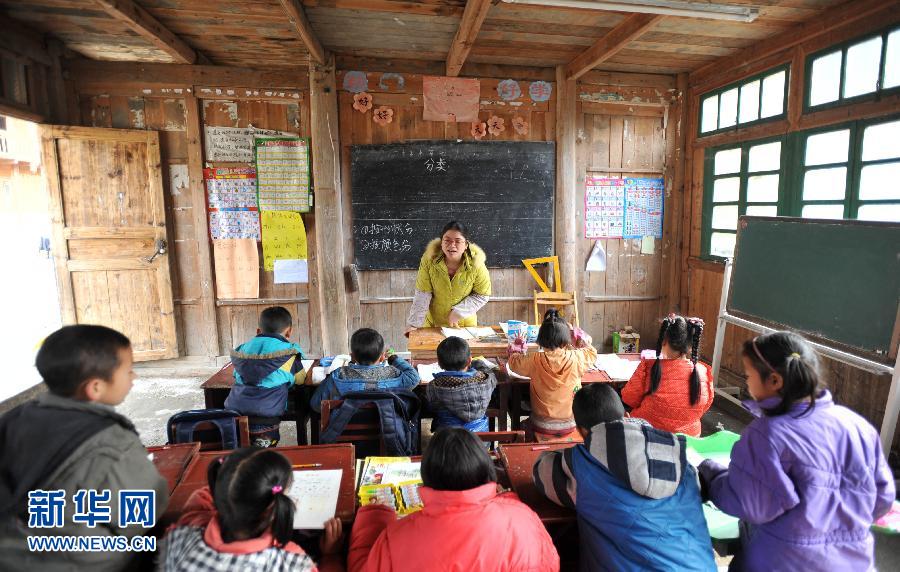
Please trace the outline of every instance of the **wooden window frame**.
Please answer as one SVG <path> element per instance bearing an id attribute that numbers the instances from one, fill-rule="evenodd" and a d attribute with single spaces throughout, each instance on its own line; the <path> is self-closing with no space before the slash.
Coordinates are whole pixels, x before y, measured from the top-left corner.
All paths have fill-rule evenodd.
<path id="1" fill-rule="evenodd" d="M 790 63 L 788 62 L 728 84 L 700 95 L 699 99 L 697 129 L 697 137 L 701 138 L 735 131 L 741 129 L 775 121 L 783 120 L 787 118 L 788 99 L 790 86 Z M 776 74 L 785 71 L 785 77 L 782 112 L 776 115 L 747 122 L 740 122 L 741 98 L 741 87 L 759 79 L 760 85 L 758 108 L 758 112 L 761 113 L 763 91 L 762 87 L 763 81 L 766 77 Z M 718 102 L 717 121 L 717 129 L 704 132 L 702 130 L 703 118 L 702 114 L 705 101 L 712 97 L 719 97 L 723 93 L 738 88 L 737 114 L 735 124 L 727 127 L 718 127 L 719 120 L 721 116 L 721 98 Z"/>
<path id="2" fill-rule="evenodd" d="M 900 31 L 900 25 L 893 24 L 876 32 L 858 36 L 840 43 L 832 45 L 812 53 L 807 56 L 804 63 L 804 72 L 803 115 L 842 106 L 877 100 L 887 95 L 900 94 L 900 85 L 885 89 L 883 86 L 886 70 L 888 36 L 895 31 Z M 847 98 L 843 94 L 845 88 L 847 52 L 851 46 L 862 43 L 878 37 L 882 37 L 881 54 L 878 77 L 875 91 Z M 835 52 L 841 52 L 840 81 L 838 91 L 838 99 L 833 101 L 814 105 L 810 104 L 812 88 L 812 67 L 815 60 L 823 56 Z"/>

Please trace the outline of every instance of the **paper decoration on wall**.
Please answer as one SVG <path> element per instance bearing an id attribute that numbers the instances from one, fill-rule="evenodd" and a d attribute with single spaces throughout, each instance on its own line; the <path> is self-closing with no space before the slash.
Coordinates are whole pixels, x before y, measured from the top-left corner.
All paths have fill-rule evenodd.
<path id="1" fill-rule="evenodd" d="M 499 81 L 496 89 L 499 97 L 505 101 L 512 101 L 521 97 L 522 93 L 519 84 L 515 80 L 509 79 Z"/>
<path id="2" fill-rule="evenodd" d="M 307 237 L 302 217 L 298 212 L 276 211 L 262 211 L 260 215 L 264 266 L 265 271 L 274 271 L 275 260 L 295 260 L 307 258 Z"/>
<path id="3" fill-rule="evenodd" d="M 504 119 L 498 116 L 491 116 L 487 121 L 487 131 L 492 135 L 497 136 L 505 130 Z"/>
<path id="4" fill-rule="evenodd" d="M 260 235 L 257 205 L 256 170 L 250 166 L 243 168 L 226 168 L 204 169 L 203 173 L 207 191 L 207 206 L 209 213 L 210 236 L 215 240 L 226 239 L 248 239 L 259 240 Z"/>
<path id="5" fill-rule="evenodd" d="M 371 95 L 366 92 L 362 92 L 354 95 L 354 99 L 353 108 L 361 113 L 365 113 L 372 108 L 372 103 L 373 99 Z"/>
<path id="6" fill-rule="evenodd" d="M 290 260 L 284 259 L 276 259 L 274 262 L 274 284 L 299 283 L 309 283 L 308 272 L 308 261 L 305 259 L 294 259 Z"/>
<path id="7" fill-rule="evenodd" d="M 480 94 L 480 82 L 476 79 L 469 79 L 429 76 L 423 76 L 423 92 L 424 106 L 423 119 L 429 121 L 458 122 L 470 122 L 477 121 L 478 117 Z"/>
<path id="8" fill-rule="evenodd" d="M 512 123 L 513 127 L 518 134 L 523 135 L 527 135 L 529 131 L 529 125 L 527 121 L 522 117 L 517 115 L 512 119 Z"/>
<path id="9" fill-rule="evenodd" d="M 479 140 L 483 138 L 487 133 L 487 127 L 485 122 L 479 122 L 477 121 L 472 123 L 471 133 L 475 139 Z"/>
<path id="10" fill-rule="evenodd" d="M 309 140 L 298 138 L 282 138 L 264 139 L 256 138 L 257 191 L 259 211 L 271 210 L 309 212 L 311 205 L 309 151 Z"/>
<path id="11" fill-rule="evenodd" d="M 379 89 L 386 91 L 390 90 L 390 86 L 386 83 L 392 80 L 396 83 L 396 90 L 404 90 L 405 86 L 405 78 L 401 74 L 395 73 L 383 73 L 379 81 Z"/>
<path id="12" fill-rule="evenodd" d="M 589 174 L 586 178 L 585 209 L 585 238 L 621 238 L 624 230 L 625 180 L 591 176 Z"/>
<path id="13" fill-rule="evenodd" d="M 343 85 L 344 90 L 354 93 L 364 92 L 368 91 L 368 82 L 367 73 L 360 71 L 349 71 L 344 74 Z"/>
<path id="14" fill-rule="evenodd" d="M 253 146 L 255 137 L 296 137 L 297 133 L 292 133 L 272 130 L 258 129 L 251 126 L 243 128 L 225 127 L 215 127 L 205 126 L 205 133 L 206 161 L 215 162 L 242 162 L 249 163 L 253 161 Z"/>
<path id="15" fill-rule="evenodd" d="M 586 182 L 585 205 L 585 238 L 640 238 L 645 236 L 662 238 L 664 180 L 660 178 L 633 178 L 617 179 L 588 176 Z"/>
<path id="16" fill-rule="evenodd" d="M 542 102 L 547 101 L 550 99 L 552 92 L 552 84 L 545 81 L 534 81 L 529 86 L 529 95 L 532 100 L 536 102 Z"/>
<path id="17" fill-rule="evenodd" d="M 213 241 L 213 249 L 216 283 L 216 297 L 221 300 L 226 299 L 259 298 L 259 263 L 257 241 L 253 239 L 223 239 Z"/>
<path id="18" fill-rule="evenodd" d="M 624 237 L 628 238 L 649 237 L 662 238 L 664 182 L 663 178 L 627 178 L 625 185 L 625 210 Z"/>
<path id="19" fill-rule="evenodd" d="M 188 165 L 182 164 L 170 164 L 169 167 L 170 184 L 169 189 L 171 195 L 176 196 L 190 190 L 190 178 Z"/>
<path id="20" fill-rule="evenodd" d="M 374 111 L 373 116 L 373 121 L 379 125 L 383 126 L 388 124 L 392 122 L 394 113 L 393 109 L 387 107 L 381 106 Z"/>
<path id="21" fill-rule="evenodd" d="M 586 265 L 586 272 L 600 272 L 605 271 L 607 266 L 606 253 L 602 246 L 601 242 L 598 240 L 595 242 Z"/>

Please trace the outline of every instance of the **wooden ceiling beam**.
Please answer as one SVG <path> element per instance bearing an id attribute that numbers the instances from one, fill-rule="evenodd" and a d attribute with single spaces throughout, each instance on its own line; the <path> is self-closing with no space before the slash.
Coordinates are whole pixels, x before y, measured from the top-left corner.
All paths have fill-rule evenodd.
<path id="1" fill-rule="evenodd" d="M 146 10 L 130 0 L 94 0 L 102 9 L 114 19 L 124 24 L 158 48 L 167 53 L 178 63 L 188 64 L 199 63 L 208 63 L 207 59 L 192 48 L 175 34 L 170 31 Z"/>
<path id="2" fill-rule="evenodd" d="M 323 65 L 328 61 L 328 54 L 318 39 L 313 31 L 302 4 L 299 0 L 279 0 L 294 30 L 306 47 L 311 59 L 317 63 Z"/>
<path id="3" fill-rule="evenodd" d="M 475 41 L 491 6 L 491 0 L 468 0 L 463 13 L 458 30 L 452 42 L 446 61 L 446 75 L 450 77 L 458 76 Z"/>
<path id="4" fill-rule="evenodd" d="M 577 79 L 603 62 L 609 59 L 626 47 L 632 41 L 640 36 L 659 21 L 663 16 L 655 14 L 632 14 L 598 40 L 588 49 L 568 63 L 565 68 L 567 79 Z"/>

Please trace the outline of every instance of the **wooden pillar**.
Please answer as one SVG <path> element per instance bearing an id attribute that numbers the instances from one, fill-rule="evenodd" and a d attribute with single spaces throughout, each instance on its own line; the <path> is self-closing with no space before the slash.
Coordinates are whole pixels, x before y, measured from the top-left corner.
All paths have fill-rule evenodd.
<path id="1" fill-rule="evenodd" d="M 688 310 L 680 308 L 682 252 L 686 245 L 682 223 L 682 211 L 684 206 L 685 188 L 686 128 L 688 123 L 687 110 L 688 104 L 687 97 L 688 77 L 686 73 L 680 73 L 676 80 L 676 99 L 673 105 L 668 108 L 666 129 L 665 188 L 664 228 L 662 246 L 662 281 L 661 286 L 663 294 L 659 315 L 665 315 L 671 312 L 685 312 Z"/>
<path id="2" fill-rule="evenodd" d="M 208 226 L 206 197 L 203 176 L 203 151 L 201 141 L 202 126 L 198 97 L 188 93 L 184 98 L 187 142 L 188 168 L 190 185 L 192 218 L 195 238 L 197 243 L 197 268 L 200 287 L 199 308 L 199 323 L 188 330 L 199 335 L 197 342 L 202 349 L 202 355 L 215 356 L 220 354 L 213 276 L 212 257 Z"/>
<path id="3" fill-rule="evenodd" d="M 577 223 L 577 205 L 576 140 L 576 100 L 577 92 L 576 81 L 566 79 L 566 66 L 556 66 L 556 178 L 555 209 L 555 254 L 559 256 L 562 287 L 563 291 L 576 291 L 580 290 L 578 245 L 579 231 Z"/>
<path id="4" fill-rule="evenodd" d="M 347 353 L 349 344 L 347 300 L 343 267 L 344 258 L 343 217 L 341 194 L 340 152 L 338 109 L 334 57 L 330 56 L 325 65 L 310 62 L 310 95 L 312 158 L 314 185 L 314 211 L 316 222 L 316 253 L 310 253 L 310 264 L 316 264 L 318 279 L 311 289 L 310 296 L 318 296 L 320 328 L 323 350 L 325 354 Z"/>

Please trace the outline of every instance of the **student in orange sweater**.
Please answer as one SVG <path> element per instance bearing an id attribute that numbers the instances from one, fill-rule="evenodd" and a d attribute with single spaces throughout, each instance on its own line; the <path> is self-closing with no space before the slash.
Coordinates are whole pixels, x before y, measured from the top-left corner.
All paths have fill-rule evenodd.
<path id="1" fill-rule="evenodd" d="M 697 364 L 698 353 L 704 322 L 698 318 L 687 318 L 671 314 L 662 321 L 656 349 L 658 357 L 654 360 L 642 360 L 638 368 L 621 392 L 622 401 L 632 409 L 631 416 L 646 419 L 653 427 L 675 433 L 682 433 L 699 438 L 701 431 L 701 418 L 710 407 L 714 397 L 712 374 L 703 364 Z"/>
<path id="2" fill-rule="evenodd" d="M 525 339 L 519 339 L 509 347 L 509 368 L 518 374 L 531 378 L 530 391 L 532 414 L 527 423 L 526 432 L 538 440 L 555 440 L 569 438 L 580 441 L 572 411 L 573 395 L 581 386 L 581 378 L 596 362 L 597 352 L 591 345 L 591 338 L 580 329 L 574 329 L 561 318 L 557 310 L 549 309 L 538 332 L 537 343 L 544 351 L 525 355 Z"/>

